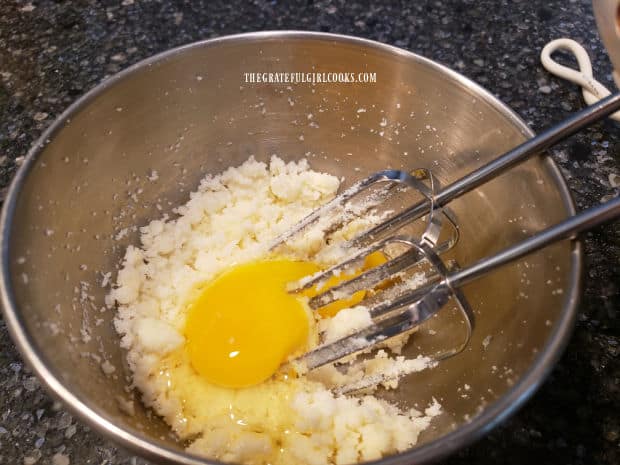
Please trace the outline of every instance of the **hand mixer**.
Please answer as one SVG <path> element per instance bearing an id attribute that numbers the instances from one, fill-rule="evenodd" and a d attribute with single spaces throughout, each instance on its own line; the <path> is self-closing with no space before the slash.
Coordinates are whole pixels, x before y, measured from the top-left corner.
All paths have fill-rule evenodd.
<path id="1" fill-rule="evenodd" d="M 376 303 L 368 306 L 373 323 L 350 335 L 312 350 L 295 361 L 311 370 L 366 350 L 390 338 L 409 332 L 433 316 L 453 298 L 463 317 L 467 333 L 463 342 L 455 348 L 435 355 L 437 361 L 461 352 L 469 342 L 474 323 L 473 314 L 460 287 L 499 267 L 562 239 L 573 238 L 578 233 L 620 216 L 620 197 L 589 209 L 500 252 L 462 269 L 457 269 L 450 263 L 446 263 L 440 256 L 458 241 L 458 227 L 451 215 L 442 208 L 452 200 L 492 179 L 515 165 L 544 150 L 593 123 L 620 109 L 620 93 L 616 93 L 586 108 L 439 191 L 431 172 L 422 168 L 408 173 L 397 170 L 384 170 L 356 183 L 329 202 L 313 212 L 275 241 L 272 250 L 282 246 L 317 223 L 328 234 L 356 215 L 362 215 L 382 202 L 394 192 L 394 186 L 418 191 L 423 200 L 339 245 L 346 258 L 324 271 L 295 283 L 289 291 L 296 292 L 319 287 L 319 293 L 309 299 L 310 308 L 317 310 L 361 290 L 375 289 L 387 280 L 415 267 L 425 267 L 427 280 L 422 284 L 412 287 L 406 282 L 400 286 L 400 293 L 380 293 Z M 321 289 L 330 277 L 347 275 L 352 269 L 359 269 L 365 258 L 380 250 L 390 257 L 389 248 L 394 246 L 404 247 L 405 251 L 332 287 Z M 420 237 L 394 233 L 404 226 L 418 219 L 427 221 Z M 368 377 L 344 388 L 345 392 L 361 389 L 384 381 L 385 377 Z M 371 197 L 362 210 L 346 207 L 351 200 L 364 194 Z M 439 241 L 444 224 L 449 225 L 448 239 Z M 378 194 L 369 195 L 370 188 L 381 184 L 385 186 Z"/>

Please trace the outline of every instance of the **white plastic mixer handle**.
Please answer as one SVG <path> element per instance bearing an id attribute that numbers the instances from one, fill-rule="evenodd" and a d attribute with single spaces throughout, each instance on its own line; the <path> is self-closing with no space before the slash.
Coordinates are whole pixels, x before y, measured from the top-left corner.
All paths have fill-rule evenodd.
<path id="1" fill-rule="evenodd" d="M 616 85 L 620 86 L 620 0 L 593 0 L 593 7 L 599 33 L 614 67 L 614 72 L 613 74 Z"/>

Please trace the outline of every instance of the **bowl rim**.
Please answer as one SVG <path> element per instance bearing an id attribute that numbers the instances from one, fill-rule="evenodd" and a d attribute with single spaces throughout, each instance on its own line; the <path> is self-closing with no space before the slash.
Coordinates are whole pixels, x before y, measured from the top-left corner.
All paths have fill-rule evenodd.
<path id="1" fill-rule="evenodd" d="M 10 334 L 20 353 L 50 393 L 62 402 L 65 407 L 100 434 L 129 450 L 148 459 L 155 459 L 162 463 L 193 465 L 221 463 L 158 443 L 138 433 L 134 433 L 116 425 L 113 420 L 75 394 L 49 369 L 44 354 L 37 352 L 32 339 L 26 331 L 15 298 L 10 276 L 9 251 L 12 223 L 21 188 L 46 144 L 85 106 L 120 81 L 145 68 L 194 48 L 211 47 L 224 43 L 240 43 L 258 40 L 316 40 L 362 46 L 389 55 L 397 55 L 416 62 L 441 73 L 461 85 L 491 106 L 515 125 L 525 137 L 533 137 L 534 133 L 515 112 L 484 88 L 444 65 L 401 48 L 371 40 L 348 35 L 298 30 L 275 30 L 226 35 L 182 45 L 146 58 L 102 81 L 75 101 L 55 119 L 32 146 L 10 184 L 0 217 L 0 300 L 4 317 Z M 482 413 L 443 436 L 409 450 L 368 463 L 394 464 L 413 463 L 421 464 L 436 461 L 479 439 L 516 412 L 542 384 L 562 354 L 572 333 L 581 292 L 583 257 L 581 241 L 573 240 L 571 250 L 571 272 L 562 312 L 549 337 L 521 378 L 502 396 L 486 407 Z M 565 207 L 572 216 L 576 213 L 572 196 L 557 164 L 545 153 L 544 162 L 556 184 Z"/>

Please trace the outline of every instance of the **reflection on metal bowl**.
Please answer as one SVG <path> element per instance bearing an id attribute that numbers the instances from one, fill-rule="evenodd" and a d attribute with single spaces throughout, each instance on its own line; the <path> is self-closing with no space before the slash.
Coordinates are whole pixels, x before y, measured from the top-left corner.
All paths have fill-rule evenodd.
<path id="1" fill-rule="evenodd" d="M 6 320 L 16 343 L 50 391 L 99 432 L 142 455 L 167 463 L 197 464 L 205 461 L 185 453 L 163 422 L 134 402 L 134 415 L 127 415 L 127 402 L 138 397 L 125 389 L 128 381 L 110 311 L 101 312 L 105 290 L 100 287 L 101 273 L 114 270 L 128 244 L 138 241 L 134 225 L 143 225 L 183 202 L 203 176 L 243 162 L 251 155 L 265 161 L 274 153 L 287 160 L 308 156 L 312 168 L 345 177 L 345 186 L 378 169 L 430 167 L 442 184 L 451 182 L 533 135 L 516 115 L 480 87 L 440 65 L 400 49 L 365 40 L 328 34 L 297 32 L 265 32 L 214 39 L 175 49 L 140 63 L 102 83 L 66 110 L 34 146 L 12 185 L 3 212 L 2 296 Z M 478 438 L 521 405 L 551 370 L 570 334 L 579 290 L 581 245 L 563 241 L 464 287 L 478 322 L 468 349 L 436 368 L 408 377 L 398 390 L 384 395 L 402 405 L 427 404 L 434 395 L 447 412 L 426 432 L 413 450 L 386 459 L 386 463 L 420 463 L 441 457 Z M 453 252 L 460 264 L 473 262 L 573 213 L 572 201 L 561 175 L 551 159 L 541 156 L 525 163 L 450 204 L 460 226 L 460 240 Z M 312 72 L 376 72 L 377 83 L 270 84 L 245 82 L 244 72 Z M 96 360 L 83 354 L 104 352 L 117 370 L 107 377 Z M 98 318 L 105 322 L 90 327 L 92 340 L 84 342 L 79 329 Z M 87 286 L 93 301 L 80 302 L 79 286 Z M 147 180 L 153 169 L 160 175 L 157 184 Z M 140 190 L 137 202 L 130 196 Z"/>

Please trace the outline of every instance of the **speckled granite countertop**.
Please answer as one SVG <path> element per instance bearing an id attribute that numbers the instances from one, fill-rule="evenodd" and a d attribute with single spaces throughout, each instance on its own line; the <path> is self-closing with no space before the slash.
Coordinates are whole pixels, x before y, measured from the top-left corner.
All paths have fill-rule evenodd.
<path id="1" fill-rule="evenodd" d="M 282 5 L 275 1 L 257 1 L 121 0 L 23 1 L 3 0 L 0 8 L 0 187 L 4 190 L 32 142 L 52 120 L 76 98 L 108 76 L 144 58 L 177 45 L 226 34 L 265 29 L 305 29 L 351 34 L 400 46 L 445 64 L 483 85 L 511 107 L 536 131 L 584 106 L 577 87 L 551 76 L 539 65 L 539 52 L 550 39 L 566 36 L 580 41 L 591 54 L 597 79 L 611 86 L 610 64 L 596 31 L 589 0 L 532 2 L 501 0 L 386 2 L 364 7 L 361 2 L 305 1 Z M 575 333 L 563 358 L 545 385 L 519 413 L 478 443 L 444 462 L 448 464 L 522 464 L 526 462 L 553 464 L 620 464 L 620 223 L 587 234 L 585 288 Z M 61 406 L 50 399 L 22 361 L 2 324 L 0 328 L 0 464 L 139 464 L 147 462 L 124 453 L 72 418 Z M 580 208 L 594 204 L 617 193 L 620 183 L 620 128 L 612 122 L 598 124 L 551 152 L 561 166 Z"/>

